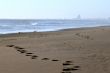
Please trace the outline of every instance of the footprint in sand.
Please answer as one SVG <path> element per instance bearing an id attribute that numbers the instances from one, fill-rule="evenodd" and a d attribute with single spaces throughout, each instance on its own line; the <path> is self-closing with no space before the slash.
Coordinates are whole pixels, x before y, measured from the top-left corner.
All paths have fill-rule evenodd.
<path id="1" fill-rule="evenodd" d="M 32 54 L 31 59 L 35 59 L 39 56 L 36 55 L 33 55 Z"/>
<path id="2" fill-rule="evenodd" d="M 63 66 L 72 65 L 74 64 L 67 62 L 66 62 L 62 64 Z"/>
<path id="3" fill-rule="evenodd" d="M 8 47 L 14 47 L 14 45 L 5 45 Z"/>
<path id="4" fill-rule="evenodd" d="M 43 60 L 49 60 L 49 58 L 42 58 L 44 59 L 40 59 Z"/>
<path id="5" fill-rule="evenodd" d="M 26 53 L 26 56 L 32 56 L 33 53 Z"/>
<path id="6" fill-rule="evenodd" d="M 54 59 L 51 61 L 58 61 L 60 60 Z"/>
<path id="7" fill-rule="evenodd" d="M 72 73 L 72 71 L 74 71 L 79 70 L 80 66 L 74 66 L 72 61 L 65 61 L 63 64 L 62 62 L 63 68 L 61 73 Z"/>
<path id="8" fill-rule="evenodd" d="M 78 70 L 80 69 L 74 68 L 63 68 L 63 71 L 73 71 Z"/>
<path id="9" fill-rule="evenodd" d="M 21 53 L 26 53 L 27 51 L 26 50 L 22 50 L 18 49 L 17 51 L 19 51 Z"/>
<path id="10" fill-rule="evenodd" d="M 25 53 L 28 54 L 34 54 L 32 53 Z"/>
<path id="11" fill-rule="evenodd" d="M 20 46 L 16 46 L 13 48 L 20 49 L 24 49 L 26 48 L 18 47 Z"/>

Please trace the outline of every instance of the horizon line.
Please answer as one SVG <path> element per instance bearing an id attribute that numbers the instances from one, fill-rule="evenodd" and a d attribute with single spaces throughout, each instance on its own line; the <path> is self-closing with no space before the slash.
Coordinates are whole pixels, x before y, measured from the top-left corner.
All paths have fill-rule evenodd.
<path id="1" fill-rule="evenodd" d="M 93 20 L 106 19 L 110 19 L 110 18 L 79 18 L 81 19 L 75 18 L 0 18 L 0 20 Z"/>

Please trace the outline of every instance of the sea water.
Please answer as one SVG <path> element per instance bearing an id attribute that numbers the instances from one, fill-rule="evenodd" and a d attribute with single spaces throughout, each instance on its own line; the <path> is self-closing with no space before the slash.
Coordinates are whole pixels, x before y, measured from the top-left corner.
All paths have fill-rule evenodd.
<path id="1" fill-rule="evenodd" d="M 63 20 L 53 20 L 55 19 L 51 20 L 45 20 L 47 19 L 43 20 L 31 20 L 27 19 L 29 20 L 24 19 L 26 20 L 22 20 L 18 19 L 20 20 L 14 19 L 16 20 L 12 20 L 6 19 L 8 20 L 4 19 L 1 19 L 0 22 L 0 34 L 14 33 L 19 32 L 31 32 L 35 31 L 40 32 L 55 31 L 57 31 L 63 29 L 76 28 L 89 27 L 104 26 L 110 26 L 110 20 L 88 20 L 90 19 L 86 20 L 68 20 L 70 19 L 66 20 L 67 19 Z"/>

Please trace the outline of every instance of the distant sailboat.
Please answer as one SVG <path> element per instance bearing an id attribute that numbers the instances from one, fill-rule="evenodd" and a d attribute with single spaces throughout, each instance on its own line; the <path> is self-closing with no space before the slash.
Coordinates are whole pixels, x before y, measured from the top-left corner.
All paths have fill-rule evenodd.
<path id="1" fill-rule="evenodd" d="M 81 15 L 79 14 L 76 19 L 79 20 L 81 19 Z"/>

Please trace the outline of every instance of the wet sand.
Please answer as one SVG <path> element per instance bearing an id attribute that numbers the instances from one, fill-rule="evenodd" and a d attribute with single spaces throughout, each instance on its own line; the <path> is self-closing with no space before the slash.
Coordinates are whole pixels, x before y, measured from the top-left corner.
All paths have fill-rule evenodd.
<path id="1" fill-rule="evenodd" d="M 110 27 L 97 27 L 95 28 L 86 28 L 74 29 L 70 29 L 52 32 L 38 32 L 24 33 L 20 33 L 10 34 L 0 35 L 0 73 L 110 73 Z"/>

